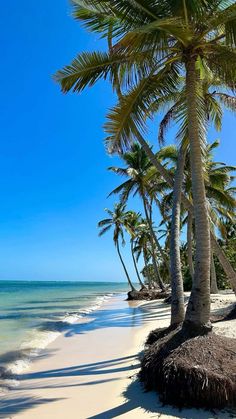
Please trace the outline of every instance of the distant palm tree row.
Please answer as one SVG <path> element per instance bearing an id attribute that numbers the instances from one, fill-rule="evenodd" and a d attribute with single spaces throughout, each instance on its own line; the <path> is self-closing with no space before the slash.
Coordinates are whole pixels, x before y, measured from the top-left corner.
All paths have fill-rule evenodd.
<path id="1" fill-rule="evenodd" d="M 127 179 L 109 194 L 119 194 L 120 203 L 115 205 L 113 212 L 107 210 L 111 217 L 98 223 L 101 228 L 100 235 L 102 235 L 114 227 L 114 242 L 116 246 L 120 236 L 123 246 L 125 242 L 123 229 L 130 234 L 131 254 L 133 259 L 135 271 L 137 275 L 136 281 L 144 288 L 137 266 L 137 261 L 142 253 L 146 269 L 151 258 L 155 281 L 148 277 L 148 287 L 150 288 L 158 286 L 164 292 L 165 286 L 161 276 L 157 261 L 166 267 L 169 274 L 169 259 L 167 254 L 171 254 L 170 229 L 166 236 L 166 240 L 163 249 L 160 243 L 151 216 L 154 204 L 158 209 L 161 217 L 158 230 L 161 234 L 161 227 L 171 225 L 171 213 L 173 205 L 173 192 L 152 165 L 144 151 L 138 144 L 134 143 L 129 152 L 124 153 L 121 157 L 126 167 L 110 167 L 109 170 Z M 226 221 L 232 223 L 234 218 L 236 188 L 230 184 L 234 178 L 231 174 L 236 168 L 219 162 L 214 162 L 212 152 L 220 143 L 216 141 L 206 147 L 206 154 L 204 160 L 205 169 L 204 173 L 206 193 L 212 227 L 216 226 L 221 232 Z M 183 227 L 187 223 L 187 252 L 188 262 L 192 279 L 194 274 L 193 253 L 194 242 L 193 229 L 193 218 L 191 213 L 182 208 L 180 220 Z M 175 173 L 178 158 L 178 149 L 174 146 L 165 146 L 155 157 L 164 162 L 171 176 Z M 183 179 L 183 189 L 186 195 L 191 199 L 191 185 L 189 155 L 185 159 Z M 131 194 L 131 197 L 138 195 L 142 204 L 145 218 L 142 218 L 140 213 L 133 211 L 127 211 L 126 204 Z M 211 292 L 218 292 L 217 286 L 214 260 L 211 256 Z M 126 267 L 125 272 L 132 291 L 134 288 Z M 168 281 L 168 276 L 164 281 Z"/>
<path id="2" fill-rule="evenodd" d="M 212 161 L 212 151 L 217 144 L 207 145 L 208 128 L 213 124 L 217 130 L 221 130 L 221 121 L 224 108 L 236 111 L 235 87 L 236 83 L 236 2 L 212 0 L 197 1 L 169 0 L 143 1 L 73 0 L 73 16 L 91 31 L 107 39 L 107 52 L 88 52 L 79 54 L 70 65 L 57 72 L 55 78 L 60 84 L 63 92 L 80 92 L 86 87 L 94 85 L 99 79 L 109 79 L 118 99 L 117 104 L 109 111 L 105 128 L 107 135 L 105 142 L 108 153 L 119 155 L 127 167 L 109 169 L 126 177 L 126 181 L 112 192 L 120 195 L 120 202 L 113 211 L 108 211 L 110 218 L 99 223 L 102 235 L 114 225 L 114 242 L 130 286 L 134 288 L 121 254 L 120 243 L 124 242 L 123 227 L 130 233 L 132 254 L 136 265 L 138 252 L 142 252 L 146 266 L 151 256 L 156 282 L 163 290 L 165 286 L 160 274 L 160 260 L 168 266 L 172 293 L 171 324 L 183 324 L 185 330 L 189 328 L 197 334 L 211 331 L 210 314 L 210 300 L 211 274 L 214 270 L 213 255 L 218 258 L 232 287 L 236 292 L 236 272 L 216 236 L 225 222 L 235 223 L 235 189 L 232 185 L 231 167 Z M 186 312 L 184 306 L 180 243 L 180 232 L 183 223 L 187 223 L 188 260 L 192 279 L 192 289 Z M 157 114 L 162 115 L 158 134 L 160 150 L 156 153 L 145 138 L 148 132 L 147 120 L 154 119 Z M 154 205 L 158 207 L 164 225 L 168 226 L 168 246 L 161 246 L 152 217 Z M 139 195 L 144 219 L 137 214 L 129 215 L 138 222 L 135 226 L 127 221 L 129 217 L 125 208 L 128 198 L 133 195 Z M 176 122 L 178 147 L 164 147 L 165 134 L 171 122 Z M 148 235 L 143 242 L 142 251 L 139 242 L 145 230 Z"/>

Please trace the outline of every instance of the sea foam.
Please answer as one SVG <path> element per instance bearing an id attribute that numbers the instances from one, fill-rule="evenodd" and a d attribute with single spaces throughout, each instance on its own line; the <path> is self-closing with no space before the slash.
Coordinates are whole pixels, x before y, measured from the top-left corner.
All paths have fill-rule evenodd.
<path id="1" fill-rule="evenodd" d="M 98 296 L 95 298 L 94 302 L 86 307 L 79 309 L 75 312 L 67 312 L 56 321 L 52 322 L 48 322 L 49 326 L 48 327 L 54 330 L 40 330 L 40 328 L 36 328 L 29 331 L 27 337 L 20 346 L 18 353 L 18 359 L 15 355 L 13 360 L 6 364 L 4 366 L 0 372 L 0 384 L 4 382 L 4 387 L 16 387 L 19 383 L 18 376 L 28 369 L 30 367 L 32 360 L 39 356 L 46 347 L 50 344 L 58 337 L 72 324 L 78 323 L 89 314 L 100 308 L 104 302 L 110 299 L 115 293 L 109 293 L 104 295 Z"/>

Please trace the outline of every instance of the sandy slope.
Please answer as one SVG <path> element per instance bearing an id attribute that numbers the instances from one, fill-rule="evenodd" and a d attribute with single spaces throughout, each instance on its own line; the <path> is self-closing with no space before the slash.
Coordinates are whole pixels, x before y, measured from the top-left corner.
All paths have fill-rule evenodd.
<path id="1" fill-rule="evenodd" d="M 195 419 L 221 418 L 236 417 L 227 412 L 215 414 L 204 411 L 192 409 L 186 409 L 179 411 L 168 406 L 162 407 L 154 393 L 144 393 L 135 377 L 139 365 L 138 354 L 143 348 L 143 342 L 149 331 L 156 327 L 161 327 L 169 324 L 169 306 L 159 302 L 129 303 L 117 297 L 107 302 L 97 311 L 92 314 L 84 324 L 71 325 L 64 335 L 60 337 L 35 361 L 30 370 L 20 377 L 21 384 L 15 389 L 9 392 L 0 402 L 0 418 L 49 419 L 101 419 L 124 418 L 130 419 L 153 418 L 188 418 Z M 212 297 L 214 311 L 224 308 L 235 299 L 233 293 Z M 216 329 L 221 333 L 236 337 L 236 320 L 217 324 Z"/>

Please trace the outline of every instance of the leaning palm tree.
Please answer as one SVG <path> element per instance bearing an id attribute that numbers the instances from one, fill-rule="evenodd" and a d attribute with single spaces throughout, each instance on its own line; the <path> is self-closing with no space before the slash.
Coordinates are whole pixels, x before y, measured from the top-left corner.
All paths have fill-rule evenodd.
<path id="1" fill-rule="evenodd" d="M 120 156 L 125 165 L 123 168 L 117 167 L 111 167 L 108 169 L 119 175 L 128 179 L 112 191 L 109 195 L 120 193 L 121 201 L 126 203 L 130 195 L 134 196 L 138 195 L 142 202 L 146 219 L 149 224 L 150 232 L 157 247 L 168 269 L 169 262 L 163 252 L 154 230 L 152 220 L 152 205 L 154 201 L 159 206 L 160 197 L 168 187 L 167 183 L 161 178 L 156 170 L 153 166 L 145 152 L 138 143 L 134 143 L 129 151 Z"/>
<path id="2" fill-rule="evenodd" d="M 125 227 L 130 236 L 131 255 L 132 255 L 133 262 L 136 274 L 141 287 L 141 290 L 146 288 L 140 276 L 137 264 L 137 260 L 136 260 L 134 247 L 135 245 L 135 239 L 137 238 L 138 234 L 139 227 L 141 222 L 140 219 L 140 214 L 135 212 L 136 211 L 128 211 L 126 214 L 124 224 Z"/>
<path id="3" fill-rule="evenodd" d="M 122 202 L 126 202 L 131 194 L 134 196 L 138 195 L 142 201 L 146 219 L 149 225 L 153 259 L 153 265 L 157 276 L 158 276 L 161 289 L 165 289 L 164 284 L 160 277 L 155 257 L 155 246 L 157 246 L 158 250 L 162 255 L 168 267 L 168 262 L 164 254 L 154 231 L 152 220 L 152 193 L 154 190 L 154 198 L 157 193 L 162 193 L 167 187 L 165 182 L 156 180 L 156 170 L 153 175 L 152 165 L 144 150 L 140 147 L 138 143 L 134 143 L 129 152 L 124 153 L 121 157 L 126 165 L 124 168 L 112 167 L 108 169 L 128 179 L 111 192 L 110 195 L 119 193 Z"/>
<path id="4" fill-rule="evenodd" d="M 158 267 L 155 258 L 155 268 L 154 265 L 153 248 L 151 244 L 152 240 L 149 225 L 146 219 L 141 219 L 140 223 L 137 228 L 135 241 L 134 246 L 134 253 L 136 254 L 136 258 L 138 261 L 142 253 L 143 257 L 144 263 L 144 265 L 147 271 L 148 271 L 148 269 L 149 261 L 152 260 L 152 264 L 154 273 L 155 275 L 155 282 L 159 283 L 161 279 Z M 149 288 L 152 288 L 153 284 L 153 282 L 151 278 L 149 278 Z"/>
<path id="5" fill-rule="evenodd" d="M 129 285 L 132 291 L 135 291 L 135 287 L 133 285 L 131 280 L 120 250 L 120 239 L 123 246 L 125 245 L 125 242 L 123 229 L 125 221 L 126 214 L 125 213 L 125 204 L 119 203 L 114 206 L 114 212 L 108 209 L 104 209 L 110 217 L 102 220 L 98 223 L 98 227 L 101 228 L 99 235 L 100 236 L 104 235 L 107 232 L 112 228 L 114 229 L 113 234 L 113 239 L 120 261 L 122 265 Z"/>

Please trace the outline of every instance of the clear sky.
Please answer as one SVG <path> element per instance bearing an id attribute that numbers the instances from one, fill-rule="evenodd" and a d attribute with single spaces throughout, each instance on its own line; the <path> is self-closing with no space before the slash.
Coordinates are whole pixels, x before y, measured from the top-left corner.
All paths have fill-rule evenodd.
<path id="1" fill-rule="evenodd" d="M 104 134 L 102 128 L 107 108 L 112 105 L 114 99 L 109 86 L 103 82 L 79 95 L 62 95 L 58 87 L 52 80 L 51 76 L 57 69 L 70 62 L 78 51 L 102 49 L 102 43 L 92 35 L 88 35 L 70 16 L 70 6 L 67 0 L 33 2 L 29 0 L 14 0 L 1 3 L 1 23 L 0 32 L 1 54 L 1 102 L 0 123 L 1 133 L 0 168 L 0 279 L 97 280 L 119 281 L 124 279 L 110 236 L 97 238 L 97 222 L 104 217 L 104 208 L 112 206 L 114 199 L 106 199 L 107 194 L 121 181 L 105 170 L 108 166 L 117 164 L 118 159 L 106 156 L 103 144 Z M 221 135 L 222 142 L 215 158 L 235 165 L 235 117 L 226 114 Z M 131 263 L 128 252 L 124 251 L 128 265 L 131 269 Z M 210 132 L 210 140 L 216 139 L 215 133 Z M 155 130 L 151 135 L 155 141 Z"/>

